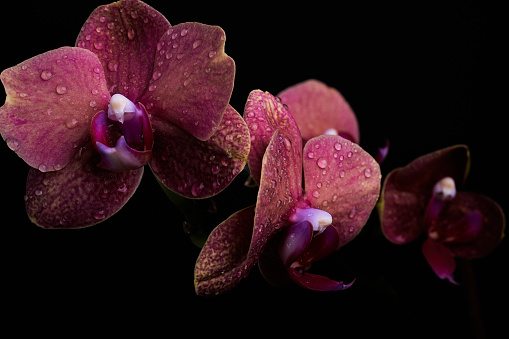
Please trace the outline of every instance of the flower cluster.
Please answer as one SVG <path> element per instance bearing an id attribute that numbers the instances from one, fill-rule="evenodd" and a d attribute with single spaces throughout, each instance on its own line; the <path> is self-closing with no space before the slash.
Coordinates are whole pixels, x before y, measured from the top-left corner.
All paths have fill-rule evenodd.
<path id="1" fill-rule="evenodd" d="M 471 259 L 481 257 L 493 251 L 503 237 L 505 218 L 500 206 L 486 196 L 458 190 L 466 179 L 470 161 L 468 148 L 462 145 L 446 148 L 418 158 L 406 166 L 390 172 L 382 185 L 381 163 L 388 151 L 388 144 L 373 157 L 361 147 L 358 122 L 352 108 L 338 91 L 317 80 L 308 80 L 288 88 L 276 96 L 258 89 L 249 93 L 242 117 L 229 103 L 234 84 L 235 63 L 225 52 L 225 33 L 221 28 L 193 22 L 172 26 L 162 14 L 139 0 L 123 0 L 96 8 L 79 33 L 74 47 L 64 47 L 41 54 L 3 71 L 0 77 L 6 92 L 5 104 L 0 108 L 0 133 L 9 148 L 30 166 L 26 187 L 25 204 L 30 221 L 43 228 L 81 228 L 100 223 L 119 211 L 136 191 L 147 165 L 164 188 L 186 199 L 202 199 L 214 196 L 226 189 L 247 164 L 252 182 L 259 186 L 255 204 L 233 214 L 211 232 L 196 262 L 194 279 L 197 295 L 223 294 L 239 284 L 256 264 L 269 284 L 279 285 L 291 282 L 312 290 L 335 291 L 349 288 L 354 282 L 345 283 L 311 272 L 312 264 L 331 255 L 353 240 L 363 229 L 377 205 L 383 234 L 393 243 L 404 244 L 426 235 L 422 248 L 424 256 L 437 275 L 454 283 L 455 257 Z"/>

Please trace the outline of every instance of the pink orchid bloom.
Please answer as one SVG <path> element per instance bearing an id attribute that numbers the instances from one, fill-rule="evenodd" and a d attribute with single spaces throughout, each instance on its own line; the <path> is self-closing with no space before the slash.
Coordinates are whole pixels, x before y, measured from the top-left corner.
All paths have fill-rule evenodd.
<path id="1" fill-rule="evenodd" d="M 366 222 L 378 198 L 381 176 L 378 163 L 356 144 L 337 135 L 323 135 L 310 139 L 302 148 L 302 138 L 296 123 L 280 99 L 268 93 L 256 90 L 249 95 L 244 114 L 251 132 L 252 149 L 259 150 L 268 143 L 265 151 L 258 160 L 253 158 L 249 165 L 260 162 L 260 184 L 256 206 L 249 207 L 236 213 L 214 229 L 199 255 L 195 269 L 195 282 L 196 292 L 201 295 L 219 294 L 231 290 L 245 277 L 257 262 L 265 278 L 272 284 L 279 284 L 291 280 L 304 287 L 319 291 L 345 289 L 351 285 L 308 272 L 312 263 L 329 255 L 355 238 Z"/>
<path id="2" fill-rule="evenodd" d="M 386 178 L 383 186 L 381 200 L 378 207 L 383 232 L 389 241 L 398 244 L 404 244 L 416 240 L 423 232 L 427 236 L 422 247 L 422 251 L 427 261 L 438 277 L 456 283 L 453 276 L 456 266 L 455 257 L 470 259 L 482 257 L 494 250 L 504 235 L 505 217 L 499 205 L 488 197 L 476 193 L 457 191 L 464 182 L 468 173 L 470 160 L 468 148 L 462 144 L 440 150 L 417 158 L 405 167 L 393 170 Z"/>
<path id="3" fill-rule="evenodd" d="M 104 220 L 122 208 L 138 187 L 144 171 L 144 165 L 149 165 L 155 175 L 165 186 L 183 196 L 191 198 L 205 198 L 221 192 L 244 167 L 249 149 L 248 130 L 241 116 L 228 104 L 233 88 L 235 68 L 233 60 L 224 53 L 225 34 L 221 28 L 197 23 L 184 23 L 172 27 L 163 15 L 141 1 L 123 0 L 112 4 L 99 7 L 91 14 L 79 33 L 75 47 L 64 47 L 41 54 L 3 71 L 0 77 L 7 93 L 6 102 L 0 109 L 0 133 L 10 149 L 16 152 L 31 168 L 27 180 L 25 201 L 29 218 L 39 226 L 47 228 L 75 228 L 89 226 Z"/>

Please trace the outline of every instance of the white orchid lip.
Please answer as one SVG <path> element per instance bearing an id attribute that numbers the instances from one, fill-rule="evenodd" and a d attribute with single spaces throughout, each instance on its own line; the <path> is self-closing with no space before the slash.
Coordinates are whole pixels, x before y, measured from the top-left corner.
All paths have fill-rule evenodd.
<path id="1" fill-rule="evenodd" d="M 321 233 L 329 226 L 332 224 L 332 216 L 327 212 L 319 209 L 309 208 L 296 208 L 295 213 L 290 217 L 290 221 L 297 223 L 306 220 L 310 222 L 313 227 L 313 231 L 317 231 Z"/>
<path id="2" fill-rule="evenodd" d="M 433 195 L 441 198 L 445 200 L 449 200 L 454 198 L 456 195 L 456 188 L 454 179 L 450 177 L 444 177 L 444 178 L 437 182 L 434 187 L 433 190 Z"/>
<path id="3" fill-rule="evenodd" d="M 135 104 L 128 99 L 124 96 L 120 94 L 114 94 L 110 99 L 108 107 L 108 117 L 110 120 L 117 121 L 123 123 L 126 118 L 125 115 L 127 113 L 135 113 L 137 109 L 136 108 Z"/>

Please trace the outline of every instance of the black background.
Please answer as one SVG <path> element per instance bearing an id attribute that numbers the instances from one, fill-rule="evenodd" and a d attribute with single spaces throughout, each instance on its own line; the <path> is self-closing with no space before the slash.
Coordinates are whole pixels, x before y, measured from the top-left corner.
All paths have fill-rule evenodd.
<path id="1" fill-rule="evenodd" d="M 422 239 L 404 246 L 393 245 L 381 236 L 377 214 L 373 215 L 359 237 L 332 256 L 314 266 L 314 272 L 347 282 L 358 279 L 349 290 L 335 293 L 311 292 L 292 285 L 281 288 L 268 286 L 255 268 L 243 283 L 224 297 L 207 298 L 194 295 L 193 270 L 198 251 L 182 229 L 182 218 L 159 187 L 148 169 L 136 194 L 118 214 L 94 227 L 70 232 L 42 230 L 27 220 L 23 199 L 28 166 L 3 144 L 1 151 L 2 195 L 2 275 L 4 298 L 3 307 L 14 318 L 33 324 L 34 318 L 45 324 L 40 331 L 60 331 L 65 323 L 74 325 L 68 335 L 93 330 L 95 324 L 109 324 L 107 331 L 155 330 L 162 335 L 178 330 L 188 334 L 230 333 L 242 336 L 255 332 L 290 334 L 291 330 L 316 331 L 315 335 L 390 335 L 398 337 L 495 337 L 507 328 L 507 239 L 489 256 L 466 263 L 459 261 L 456 276 L 461 283 L 458 287 L 436 277 L 420 253 Z M 204 3 L 148 1 L 174 25 L 191 20 L 222 27 L 226 33 L 226 52 L 236 61 L 236 78 L 231 104 L 241 113 L 250 90 L 261 89 L 275 94 L 293 84 L 315 77 L 340 91 L 357 114 L 361 133 L 361 146 L 373 153 L 388 138 L 391 144 L 389 156 L 382 166 L 383 174 L 429 152 L 463 142 L 471 148 L 472 167 L 464 189 L 482 193 L 498 201 L 507 214 L 506 116 L 507 111 L 506 76 L 502 52 L 508 36 L 502 33 L 501 9 L 473 1 L 463 1 L 419 4 L 351 3 L 314 2 L 282 5 L 270 2 L 229 3 L 212 1 Z M 3 11 L 1 67 L 3 70 L 40 53 L 63 46 L 72 46 L 84 21 L 102 1 L 60 2 L 13 2 Z M 242 186 L 246 174 L 242 173 L 227 193 L 216 198 L 220 214 L 230 214 L 229 199 L 235 197 L 237 205 L 247 206 L 256 193 Z"/>

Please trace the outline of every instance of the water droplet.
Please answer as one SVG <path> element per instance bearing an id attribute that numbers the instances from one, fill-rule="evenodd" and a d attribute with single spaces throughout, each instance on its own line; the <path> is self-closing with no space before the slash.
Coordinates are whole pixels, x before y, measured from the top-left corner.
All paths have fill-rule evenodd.
<path id="1" fill-rule="evenodd" d="M 354 229 L 354 227 L 352 226 L 350 227 L 349 228 L 349 233 L 353 233 Z"/>
<path id="2" fill-rule="evenodd" d="M 312 159 L 313 157 L 314 159 L 314 153 L 312 152 L 308 152 L 307 154 L 308 158 Z"/>
<path id="3" fill-rule="evenodd" d="M 179 54 L 175 57 L 179 60 L 181 60 L 184 56 L 184 54 Z"/>
<path id="4" fill-rule="evenodd" d="M 204 187 L 204 184 L 202 183 L 197 183 L 199 182 L 195 183 L 194 183 L 191 188 L 191 192 L 194 197 L 198 197 L 201 193 Z"/>
<path id="5" fill-rule="evenodd" d="M 134 39 L 136 35 L 135 31 L 133 30 L 135 29 L 130 28 L 132 29 L 128 30 L 128 39 L 130 40 L 134 40 Z"/>
<path id="6" fill-rule="evenodd" d="M 154 81 L 155 80 L 158 80 L 161 76 L 161 72 L 155 71 L 157 72 L 154 72 L 152 77 Z"/>
<path id="7" fill-rule="evenodd" d="M 101 190 L 100 196 L 103 200 L 104 199 L 108 198 L 109 194 L 109 190 L 105 188 Z"/>
<path id="8" fill-rule="evenodd" d="M 350 150 L 347 154 L 347 157 L 350 158 L 351 158 L 353 154 Z"/>
<path id="9" fill-rule="evenodd" d="M 40 164 L 38 168 L 39 170 L 39 171 L 43 172 L 47 172 L 48 170 L 47 166 L 45 164 L 41 164 L 41 166 Z"/>
<path id="10" fill-rule="evenodd" d="M 107 65 L 108 70 L 114 72 L 116 72 L 118 68 L 118 61 L 115 59 L 110 59 Z"/>
<path id="11" fill-rule="evenodd" d="M 189 78 L 185 80 L 183 84 L 184 86 L 188 86 L 190 84 L 191 80 L 190 78 Z"/>
<path id="12" fill-rule="evenodd" d="M 68 90 L 66 86 L 61 84 L 57 86 L 56 85 L 56 90 L 57 94 L 58 94 L 62 95 L 67 93 Z"/>
<path id="13" fill-rule="evenodd" d="M 320 158 L 317 160 L 317 164 L 319 168 L 325 169 L 327 166 L 327 160 L 324 158 Z"/>
<path id="14" fill-rule="evenodd" d="M 212 164 L 211 170 L 213 174 L 218 174 L 220 170 L 220 166 L 216 164 L 214 164 L 213 166 Z"/>
<path id="15" fill-rule="evenodd" d="M 149 91 L 151 91 L 151 92 L 155 90 L 157 87 L 157 86 L 153 84 L 149 86 Z"/>
<path id="16" fill-rule="evenodd" d="M 345 171 L 341 170 L 339 173 L 340 178 L 344 178 L 345 176 Z"/>
<path id="17" fill-rule="evenodd" d="M 370 168 L 366 168 L 364 172 L 365 177 L 367 178 L 371 177 L 372 173 L 371 169 Z"/>
<path id="18" fill-rule="evenodd" d="M 95 41 L 93 44 L 95 49 L 100 50 L 102 50 L 104 48 L 104 44 L 103 43 L 99 41 Z"/>
<path id="19" fill-rule="evenodd" d="M 117 189 L 117 191 L 121 193 L 125 193 L 127 191 L 127 187 L 125 183 L 123 185 Z"/>
<path id="20" fill-rule="evenodd" d="M 197 48 L 201 45 L 202 41 L 203 40 L 197 40 L 195 41 L 194 41 L 192 46 L 194 50 L 195 49 Z"/>
<path id="21" fill-rule="evenodd" d="M 318 190 L 314 190 L 312 194 L 313 196 L 313 197 L 317 198 L 321 195 L 320 194 Z"/>
<path id="22" fill-rule="evenodd" d="M 35 190 L 35 192 L 34 192 L 36 196 L 40 196 L 44 193 L 43 192 L 42 190 Z"/>
<path id="23" fill-rule="evenodd" d="M 8 138 L 6 141 L 6 142 L 8 146 L 12 151 L 16 151 L 19 150 L 20 146 L 20 141 L 15 138 Z"/>
<path id="24" fill-rule="evenodd" d="M 93 218 L 97 220 L 101 220 L 105 218 L 105 211 L 102 209 L 97 210 L 93 215 Z"/>
<path id="25" fill-rule="evenodd" d="M 335 143 L 334 148 L 338 151 L 339 151 L 343 148 L 342 147 L 341 143 Z"/>
<path id="26" fill-rule="evenodd" d="M 180 34 L 182 37 L 186 36 L 188 34 L 188 30 L 187 29 L 183 29 Z"/>
<path id="27" fill-rule="evenodd" d="M 78 120 L 74 118 L 71 119 L 66 122 L 66 127 L 70 129 L 75 128 L 78 124 Z"/>
<path id="28" fill-rule="evenodd" d="M 51 79 L 54 75 L 51 71 L 47 70 L 43 70 L 40 75 L 41 79 L 47 81 Z"/>
<path id="29" fill-rule="evenodd" d="M 95 103 L 97 102 L 93 100 L 89 102 L 90 107 L 95 107 L 97 103 Z"/>
<path id="30" fill-rule="evenodd" d="M 290 151 L 292 147 L 291 141 L 287 138 L 285 136 L 284 140 L 284 144 L 287 151 Z"/>
<path id="31" fill-rule="evenodd" d="M 351 219 L 354 218 L 356 211 L 355 207 L 353 207 L 350 211 L 349 215 L 347 216 Z"/>
<path id="32" fill-rule="evenodd" d="M 208 58 L 213 58 L 216 54 L 218 52 L 214 51 L 210 51 L 208 55 L 210 57 Z"/>

